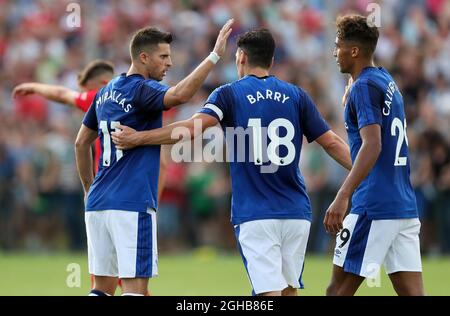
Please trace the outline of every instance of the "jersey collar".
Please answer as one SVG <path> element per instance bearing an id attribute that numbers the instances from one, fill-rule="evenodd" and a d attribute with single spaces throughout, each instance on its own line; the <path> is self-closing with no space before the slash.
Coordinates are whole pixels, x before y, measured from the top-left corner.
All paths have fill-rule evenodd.
<path id="1" fill-rule="evenodd" d="M 259 77 L 253 74 L 250 74 L 245 77 L 253 77 L 259 79 L 266 79 L 273 76 L 274 75 L 262 76 L 264 77 Z"/>

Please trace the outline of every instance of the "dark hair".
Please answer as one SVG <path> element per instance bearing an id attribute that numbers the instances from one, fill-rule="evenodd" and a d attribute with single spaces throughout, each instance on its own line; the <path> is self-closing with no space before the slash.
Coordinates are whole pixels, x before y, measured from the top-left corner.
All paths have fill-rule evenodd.
<path id="1" fill-rule="evenodd" d="M 374 27 L 369 26 L 368 22 L 366 17 L 359 15 L 346 15 L 348 16 L 339 17 L 336 22 L 337 28 L 337 37 L 344 41 L 353 41 L 361 45 L 361 48 L 366 51 L 366 55 L 371 55 L 374 53 L 378 40 L 379 36 L 379 32 L 377 27 L 373 26 Z"/>
<path id="2" fill-rule="evenodd" d="M 104 60 L 99 59 L 91 62 L 78 74 L 78 84 L 81 86 L 85 86 L 88 81 L 101 75 L 105 73 L 109 73 L 114 74 L 114 66 L 111 62 Z"/>
<path id="3" fill-rule="evenodd" d="M 237 46 L 243 50 L 247 55 L 249 64 L 253 66 L 267 68 L 271 66 L 274 54 L 275 48 L 275 42 L 272 35 L 269 30 L 265 29 L 256 29 L 242 34 L 238 37 Z"/>
<path id="4" fill-rule="evenodd" d="M 130 46 L 130 51 L 132 59 L 136 59 L 143 50 L 152 45 L 157 45 L 161 43 L 165 43 L 169 44 L 172 42 L 173 38 L 171 33 L 161 31 L 154 27 L 148 27 L 139 30 L 133 35 Z"/>

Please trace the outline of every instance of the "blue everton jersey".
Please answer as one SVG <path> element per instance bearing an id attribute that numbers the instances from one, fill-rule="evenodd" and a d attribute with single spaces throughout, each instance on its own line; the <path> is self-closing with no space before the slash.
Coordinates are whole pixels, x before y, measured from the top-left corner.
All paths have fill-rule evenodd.
<path id="1" fill-rule="evenodd" d="M 201 112 L 216 117 L 224 128 L 227 141 L 232 183 L 232 223 L 238 224 L 248 221 L 263 219 L 304 219 L 311 220 L 311 211 L 310 202 L 306 192 L 304 180 L 299 169 L 299 160 L 304 134 L 310 143 L 330 129 L 319 113 L 310 97 L 302 90 L 273 76 L 259 78 L 250 74 L 235 82 L 217 88 L 209 97 Z"/>
<path id="2" fill-rule="evenodd" d="M 370 219 L 386 219 L 413 218 L 418 216 L 415 195 L 410 180 L 410 164 L 408 152 L 408 141 L 406 131 L 406 122 L 402 95 L 390 74 L 383 68 L 368 67 L 364 69 L 351 88 L 345 110 L 345 123 L 349 139 L 352 160 L 355 160 L 362 144 L 362 140 L 359 133 L 360 128 L 373 124 L 377 124 L 381 126 L 382 151 L 374 167 L 353 194 L 351 213 L 360 214 L 367 214 Z"/>
<path id="3" fill-rule="evenodd" d="M 83 124 L 89 128 L 98 131 L 102 149 L 102 155 L 99 162 L 99 169 L 89 192 L 86 205 L 86 211 L 116 210 L 144 212 L 149 208 L 157 208 L 157 192 L 160 158 L 160 146 L 145 146 L 123 151 L 116 149 L 111 139 L 111 134 L 119 123 L 133 128 L 139 131 L 153 129 L 162 127 L 162 112 L 164 108 L 163 99 L 168 87 L 160 84 L 153 80 L 146 80 L 140 75 L 133 75 L 127 76 L 123 74 L 114 79 L 98 92 L 94 101 L 84 119 Z"/>

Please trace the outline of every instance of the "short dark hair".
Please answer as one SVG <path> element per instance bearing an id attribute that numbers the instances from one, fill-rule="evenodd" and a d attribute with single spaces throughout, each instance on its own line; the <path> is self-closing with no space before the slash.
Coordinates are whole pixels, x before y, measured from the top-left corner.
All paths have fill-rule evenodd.
<path id="1" fill-rule="evenodd" d="M 114 66 L 111 62 L 104 60 L 99 59 L 91 62 L 78 74 L 78 83 L 81 87 L 82 86 L 86 85 L 88 81 L 99 76 L 104 74 L 105 73 L 109 73 L 114 74 Z"/>
<path id="2" fill-rule="evenodd" d="M 169 44 L 172 42 L 173 38 L 171 33 L 161 31 L 154 27 L 147 27 L 139 30 L 133 35 L 130 46 L 130 53 L 132 58 L 136 59 L 142 51 L 148 47 L 148 46 L 157 45 L 161 43 L 165 43 Z"/>
<path id="3" fill-rule="evenodd" d="M 240 35 L 237 41 L 237 46 L 243 50 L 247 55 L 249 64 L 253 66 L 267 68 L 271 66 L 274 55 L 275 49 L 275 43 L 274 39 L 272 35 L 268 29 L 255 29 L 257 30 L 252 30 Z"/>
<path id="4" fill-rule="evenodd" d="M 379 32 L 376 26 L 370 27 L 366 17 L 359 15 L 347 15 L 342 17 L 338 17 L 336 24 L 337 26 L 337 36 L 340 40 L 347 41 L 353 41 L 358 43 L 365 51 L 367 55 L 371 55 L 374 53 L 378 40 L 379 36 Z"/>

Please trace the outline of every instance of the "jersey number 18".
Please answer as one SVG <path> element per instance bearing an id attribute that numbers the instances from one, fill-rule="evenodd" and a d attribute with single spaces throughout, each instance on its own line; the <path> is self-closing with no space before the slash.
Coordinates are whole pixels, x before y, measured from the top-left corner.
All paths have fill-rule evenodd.
<path id="1" fill-rule="evenodd" d="M 268 136 L 272 142 L 267 147 L 267 154 L 270 161 L 276 165 L 288 165 L 294 161 L 296 152 L 295 146 L 292 142 L 295 135 L 295 130 L 293 124 L 288 120 L 283 118 L 279 118 L 272 121 L 267 128 Z M 262 138 L 262 132 L 261 119 L 257 118 L 251 118 L 248 122 L 248 127 L 252 127 L 253 135 L 253 157 L 255 165 L 263 165 Z M 285 146 L 288 150 L 286 157 L 280 157 L 277 152 L 278 146 Z M 284 127 L 287 132 L 284 137 L 280 137 L 277 133 L 277 131 L 280 127 Z"/>

